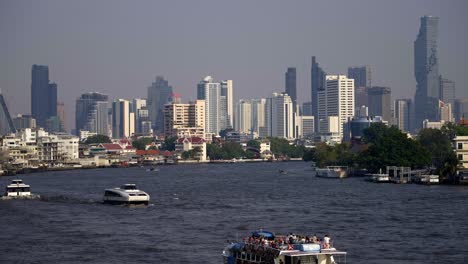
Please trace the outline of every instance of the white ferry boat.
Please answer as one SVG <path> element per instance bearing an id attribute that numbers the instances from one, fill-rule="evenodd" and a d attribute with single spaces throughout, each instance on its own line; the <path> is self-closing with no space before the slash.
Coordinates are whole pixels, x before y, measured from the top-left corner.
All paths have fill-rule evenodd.
<path id="1" fill-rule="evenodd" d="M 388 174 L 384 174 L 381 173 L 377 174 L 370 174 L 370 177 L 371 181 L 378 183 L 386 183 L 390 182 L 390 176 Z"/>
<path id="2" fill-rule="evenodd" d="M 135 184 L 126 184 L 119 187 L 121 188 L 106 189 L 104 195 L 103 199 L 104 203 L 115 204 L 141 204 L 148 205 L 150 197 L 147 193 L 138 189 Z"/>
<path id="3" fill-rule="evenodd" d="M 329 166 L 326 168 L 318 168 L 315 170 L 316 176 L 316 177 L 327 178 L 343 178 L 347 177 L 347 167 L 339 166 Z"/>
<path id="4" fill-rule="evenodd" d="M 273 233 L 264 231 L 252 232 L 252 236 L 243 240 L 243 242 L 237 242 L 229 244 L 223 251 L 223 256 L 224 264 L 235 264 L 239 263 L 246 264 L 262 263 L 269 264 L 295 264 L 299 263 L 322 264 L 331 264 L 346 263 L 346 252 L 338 250 L 330 246 L 330 240 L 324 239 L 323 243 L 319 241 L 305 240 L 304 236 L 275 236 Z"/>
<path id="5" fill-rule="evenodd" d="M 13 179 L 10 184 L 6 186 L 5 196 L 2 197 L 2 199 L 24 199 L 39 198 L 39 195 L 35 195 L 31 193 L 30 189 L 30 185 L 25 184 L 21 179 Z"/>

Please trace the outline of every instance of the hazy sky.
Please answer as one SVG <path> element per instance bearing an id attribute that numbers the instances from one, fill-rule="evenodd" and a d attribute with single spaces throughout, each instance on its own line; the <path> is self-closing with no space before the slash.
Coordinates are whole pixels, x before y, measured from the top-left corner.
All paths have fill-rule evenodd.
<path id="1" fill-rule="evenodd" d="M 30 113 L 31 64 L 49 64 L 50 79 L 58 84 L 58 98 L 66 104 L 67 129 L 74 128 L 75 100 L 81 93 L 95 91 L 106 93 L 112 98 L 125 98 L 146 97 L 148 87 L 157 75 L 163 75 L 185 101 L 196 98 L 196 83 L 206 75 L 212 75 L 216 80 L 233 79 L 235 98 L 268 97 L 272 92 L 284 90 L 284 74 L 287 67 L 297 67 L 298 83 L 298 97 L 301 102 L 310 100 L 310 56 L 315 55 L 323 68 L 330 74 L 346 74 L 348 66 L 369 64 L 372 70 L 373 84 L 391 87 L 393 98 L 413 97 L 415 89 L 413 70 L 413 43 L 417 35 L 422 15 L 440 16 L 439 33 L 439 49 L 440 73 L 449 79 L 456 80 L 457 97 L 468 97 L 468 15 L 468 1 L 462 0 L 418 1 L 404 0 L 282 1 L 230 1 L 216 0 L 206 1 L 184 0 L 153 1 L 79 0 L 74 1 L 60 0 L 53 1 L 43 0 L 0 0 L 0 87 L 13 114 Z"/>

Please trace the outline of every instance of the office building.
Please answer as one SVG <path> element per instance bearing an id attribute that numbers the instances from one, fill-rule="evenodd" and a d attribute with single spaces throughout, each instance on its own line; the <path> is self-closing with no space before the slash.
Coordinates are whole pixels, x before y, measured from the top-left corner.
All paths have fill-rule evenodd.
<path id="1" fill-rule="evenodd" d="M 253 131 L 253 120 L 252 101 L 248 100 L 241 99 L 237 105 L 237 110 L 236 121 L 235 130 L 241 133 L 252 133 Z"/>
<path id="2" fill-rule="evenodd" d="M 354 79 L 355 89 L 365 87 L 371 87 L 371 72 L 370 67 L 371 66 L 367 65 L 365 66 L 349 67 L 348 70 L 348 76 L 346 76 L 350 79 Z"/>
<path id="3" fill-rule="evenodd" d="M 130 101 L 122 99 L 118 99 L 112 103 L 112 138 L 127 138 L 131 136 L 136 132 L 134 130 L 135 126 L 135 117 L 134 113 L 130 112 Z"/>
<path id="4" fill-rule="evenodd" d="M 164 108 L 165 104 L 170 103 L 172 96 L 173 92 L 173 88 L 169 85 L 168 81 L 161 76 L 157 76 L 156 79 L 148 89 L 147 103 L 147 107 L 149 111 L 150 120 L 152 124 L 154 132 L 158 134 L 163 133 L 164 129 L 164 119 L 163 121 L 164 113 Z"/>
<path id="5" fill-rule="evenodd" d="M 205 133 L 210 134 L 206 136 L 211 139 L 211 135 L 218 135 L 221 130 L 226 128 L 224 127 L 222 126 L 226 124 L 225 120 L 226 114 L 221 112 L 226 110 L 222 108 L 221 97 L 221 84 L 213 81 L 215 80 L 210 76 L 206 76 L 197 86 L 197 100 L 204 100 L 205 104 Z"/>
<path id="6" fill-rule="evenodd" d="M 64 130 L 66 130 L 65 126 L 66 122 L 65 115 L 65 107 L 63 102 L 58 102 L 57 105 L 57 116 L 61 123 L 64 128 Z"/>
<path id="7" fill-rule="evenodd" d="M 386 125 L 388 125 L 388 121 L 383 120 L 382 117 L 378 116 L 373 116 L 375 117 L 356 117 L 350 118 L 350 120 L 345 124 L 345 128 L 343 141 L 350 141 L 351 139 L 356 140 L 360 140 L 364 134 L 364 130 L 368 128 L 373 124 L 378 123 L 382 123 Z"/>
<path id="8" fill-rule="evenodd" d="M 468 99 L 456 99 L 455 102 L 455 114 L 456 122 L 459 122 L 461 119 L 468 120 Z"/>
<path id="9" fill-rule="evenodd" d="M 372 87 L 368 89 L 369 103 L 368 101 L 369 111 L 369 116 L 380 116 L 386 121 L 391 121 L 391 89 L 387 87 Z"/>
<path id="10" fill-rule="evenodd" d="M 311 74 L 311 93 L 312 111 L 312 115 L 316 117 L 318 117 L 319 109 L 319 93 L 325 89 L 325 77 L 326 73 L 325 73 L 316 61 L 316 57 L 312 55 Z M 319 126 L 319 118 L 315 118 L 314 123 L 315 121 L 314 127 L 316 130 L 316 132 L 318 132 Z"/>
<path id="11" fill-rule="evenodd" d="M 108 119 L 108 95 L 103 94 L 96 92 L 83 93 L 79 98 L 76 99 L 75 124 L 75 130 L 79 136 L 80 130 L 89 131 L 89 132 L 108 136 L 110 131 L 110 123 Z"/>
<path id="12" fill-rule="evenodd" d="M 296 115 L 295 118 L 295 138 L 308 138 L 313 136 L 314 134 L 314 117 L 312 116 L 302 116 Z"/>
<path id="13" fill-rule="evenodd" d="M 18 115 L 17 117 L 13 118 L 14 127 L 18 130 L 22 130 L 28 128 L 32 128 L 32 129 L 36 128 L 36 120 L 30 115 Z"/>
<path id="14" fill-rule="evenodd" d="M 364 106 L 369 106 L 369 104 L 368 91 L 369 87 L 359 87 L 355 88 L 355 104 L 356 108 L 358 108 Z"/>
<path id="15" fill-rule="evenodd" d="M 444 78 L 441 76 L 439 77 L 440 87 L 440 100 L 441 100 L 446 103 L 450 103 L 453 107 L 455 104 L 455 82 Z"/>
<path id="16" fill-rule="evenodd" d="M 411 130 L 411 110 L 412 100 L 410 99 L 396 99 L 394 105 L 394 115 L 393 119 L 394 123 L 401 131 L 406 132 L 410 132 Z"/>
<path id="17" fill-rule="evenodd" d="M 442 101 L 439 101 L 439 112 L 440 120 L 446 122 L 453 122 L 454 120 L 453 115 L 452 106 L 450 103 L 446 103 Z"/>
<path id="18" fill-rule="evenodd" d="M 11 118 L 6 102 L 3 95 L 0 89 L 0 136 L 15 132 L 16 130 L 12 119 Z"/>
<path id="19" fill-rule="evenodd" d="M 311 113 L 313 113 L 312 108 L 312 102 L 305 102 L 302 104 L 301 115 L 306 116 L 310 116 L 314 115 Z"/>
<path id="20" fill-rule="evenodd" d="M 292 67 L 288 67 L 290 68 L 287 68 L 287 72 L 285 74 L 285 93 L 289 95 L 290 96 L 293 103 L 293 111 L 296 111 L 297 101 L 297 85 L 296 72 L 296 68 Z"/>
<path id="21" fill-rule="evenodd" d="M 49 82 L 49 71 L 48 66 L 40 65 L 33 65 L 32 68 L 31 91 L 31 109 L 32 115 L 36 120 L 38 126 L 44 127 L 47 119 L 53 116 L 57 116 L 57 84 Z"/>
<path id="22" fill-rule="evenodd" d="M 150 125 L 151 127 L 151 122 L 149 113 L 149 109 L 147 107 L 147 99 L 136 98 L 132 100 L 131 107 L 131 112 L 134 113 L 135 117 L 135 129 L 134 127 L 135 132 L 139 135 L 152 135 L 152 129 L 143 129 Z"/>
<path id="23" fill-rule="evenodd" d="M 421 24 L 417 38 L 414 43 L 414 71 L 417 84 L 415 96 L 415 129 L 421 128 L 423 120 L 427 119 L 431 121 L 436 121 L 438 118 L 438 102 L 440 98 L 440 90 L 438 52 L 437 37 L 438 39 L 438 25 L 439 17 L 425 16 L 421 18 Z"/>

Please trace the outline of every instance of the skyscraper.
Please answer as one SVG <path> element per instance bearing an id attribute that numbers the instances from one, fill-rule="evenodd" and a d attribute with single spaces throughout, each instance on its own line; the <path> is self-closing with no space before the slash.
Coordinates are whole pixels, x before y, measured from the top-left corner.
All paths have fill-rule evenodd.
<path id="1" fill-rule="evenodd" d="M 323 91 L 325 88 L 325 76 L 326 74 L 319 65 L 316 61 L 316 60 L 315 56 L 312 56 L 311 75 L 311 93 L 312 111 L 312 115 L 316 117 L 314 121 L 315 122 L 314 127 L 315 131 L 318 132 L 319 124 L 319 120 L 318 116 L 319 110 L 319 91 Z"/>
<path id="2" fill-rule="evenodd" d="M 16 130 L 14 126 L 13 121 L 11 118 L 9 111 L 2 93 L 0 92 L 0 136 L 11 133 L 14 133 Z"/>
<path id="3" fill-rule="evenodd" d="M 221 102 L 221 130 L 228 128 L 233 128 L 234 117 L 233 96 L 233 81 L 231 80 L 225 80 L 221 82 L 221 94 L 220 98 Z"/>
<path id="4" fill-rule="evenodd" d="M 135 117 L 134 113 L 130 112 L 130 101 L 122 99 L 118 99 L 112 103 L 112 138 L 127 138 L 133 135 L 135 131 L 134 129 L 135 127 Z"/>
<path id="5" fill-rule="evenodd" d="M 387 87 L 372 87 L 368 89 L 369 103 L 369 116 L 381 116 L 384 121 L 391 122 L 391 89 Z"/>
<path id="6" fill-rule="evenodd" d="M 221 84 L 213 81 L 215 80 L 210 76 L 206 76 L 197 86 L 197 100 L 205 100 L 205 133 L 209 134 L 214 135 L 218 135 L 221 130 L 225 129 L 226 120 L 225 118 L 227 115 L 227 107 L 223 107 L 223 104 L 221 100 Z M 210 135 L 206 136 L 210 139 Z"/>
<path id="7" fill-rule="evenodd" d="M 459 122 L 461 119 L 468 120 L 468 99 L 459 99 L 455 100 L 455 116 L 456 122 Z"/>
<path id="8" fill-rule="evenodd" d="M 401 131 L 406 132 L 410 132 L 411 127 L 410 126 L 411 114 L 410 116 L 411 110 L 411 99 L 397 99 L 396 101 L 395 99 L 394 110 L 394 123 Z"/>
<path id="9" fill-rule="evenodd" d="M 369 65 L 364 65 L 366 66 L 353 67 L 349 67 L 348 70 L 348 78 L 353 79 L 355 84 L 355 88 L 364 87 L 371 87 L 371 70 Z"/>
<path id="10" fill-rule="evenodd" d="M 37 125 L 41 127 L 45 127 L 46 120 L 53 116 L 57 116 L 57 84 L 53 83 L 49 83 L 49 71 L 48 66 L 40 65 L 33 65 L 32 68 L 31 91 L 31 108 L 32 116 L 37 120 Z"/>
<path id="11" fill-rule="evenodd" d="M 167 80 L 166 80 L 161 76 L 157 76 L 156 79 L 148 89 L 147 106 L 154 131 L 158 134 L 163 133 L 164 129 L 164 120 L 163 122 L 164 114 L 164 105 L 170 102 L 171 96 L 173 92 L 172 86 L 169 85 Z"/>
<path id="12" fill-rule="evenodd" d="M 65 107 L 63 102 L 58 102 L 57 105 L 57 115 L 60 121 L 64 128 L 65 128 Z"/>
<path id="13" fill-rule="evenodd" d="M 252 133 L 253 123 L 252 116 L 253 118 L 252 111 L 252 101 L 248 100 L 241 99 L 238 104 L 237 107 L 236 123 L 235 130 L 241 133 Z"/>
<path id="14" fill-rule="evenodd" d="M 102 135 L 109 136 L 108 109 L 108 95 L 103 94 L 96 92 L 91 92 L 80 95 L 80 97 L 76 99 L 75 124 L 76 133 L 79 134 L 80 130 L 88 131 Z"/>
<path id="15" fill-rule="evenodd" d="M 290 68 L 287 68 L 287 72 L 285 74 L 285 92 L 290 96 L 293 103 L 293 111 L 296 111 L 297 99 L 297 85 L 296 72 L 296 68 L 292 67 L 288 67 Z"/>
<path id="16" fill-rule="evenodd" d="M 428 119 L 435 122 L 438 118 L 438 101 L 440 97 L 440 91 L 437 48 L 438 28 L 438 24 L 439 18 L 432 16 L 425 16 L 421 18 L 421 24 L 417 38 L 414 43 L 414 71 L 417 84 L 415 96 L 415 129 L 421 128 L 423 119 Z"/>
<path id="17" fill-rule="evenodd" d="M 455 102 L 455 82 L 444 78 L 441 76 L 439 77 L 440 85 L 440 101 L 441 99 L 444 103 L 448 103 L 451 105 L 452 109 L 452 114 L 454 114 Z"/>

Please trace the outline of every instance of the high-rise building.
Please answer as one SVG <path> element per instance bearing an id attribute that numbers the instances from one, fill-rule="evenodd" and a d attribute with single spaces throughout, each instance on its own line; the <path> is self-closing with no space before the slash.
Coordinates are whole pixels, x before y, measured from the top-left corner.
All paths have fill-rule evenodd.
<path id="1" fill-rule="evenodd" d="M 440 101 L 441 99 L 444 103 L 448 103 L 451 105 L 452 109 L 452 115 L 454 115 L 455 101 L 455 82 L 444 78 L 441 75 L 439 79 L 440 85 Z"/>
<path id="2" fill-rule="evenodd" d="M 14 133 L 16 130 L 12 119 L 11 118 L 7 105 L 3 96 L 0 89 L 0 136 L 11 133 Z"/>
<path id="3" fill-rule="evenodd" d="M 54 116 L 57 116 L 57 84 L 49 82 L 49 71 L 48 66 L 40 65 L 33 65 L 32 68 L 31 91 L 31 109 L 32 115 L 36 120 L 38 126 L 44 127 L 47 119 Z"/>
<path id="4" fill-rule="evenodd" d="M 325 88 L 325 77 L 326 73 L 325 73 L 316 61 L 316 57 L 312 55 L 311 74 L 311 93 L 312 111 L 312 115 L 316 117 L 318 117 L 319 109 L 319 92 L 324 90 Z M 315 121 L 314 128 L 318 133 L 319 123 L 319 118 L 315 118 L 314 123 Z"/>
<path id="5" fill-rule="evenodd" d="M 157 76 L 156 79 L 148 89 L 147 106 L 149 114 L 155 133 L 159 134 L 163 133 L 164 129 L 164 108 L 165 104 L 169 103 L 171 99 L 173 92 L 172 86 L 169 85 L 168 81 L 161 76 Z"/>
<path id="6" fill-rule="evenodd" d="M 372 87 L 368 89 L 369 103 L 368 102 L 369 110 L 369 116 L 381 116 L 385 121 L 390 122 L 391 120 L 391 89 L 387 87 Z"/>
<path id="7" fill-rule="evenodd" d="M 364 106 L 369 106 L 369 98 L 368 91 L 369 87 L 359 87 L 355 88 L 355 104 L 356 108 L 358 108 Z"/>
<path id="8" fill-rule="evenodd" d="M 355 88 L 366 87 L 371 87 L 371 72 L 370 67 L 371 66 L 367 65 L 365 66 L 353 67 L 349 67 L 348 70 L 348 76 L 346 76 L 350 79 L 354 79 L 355 87 Z"/>
<path id="9" fill-rule="evenodd" d="M 220 95 L 221 103 L 221 130 L 228 128 L 233 128 L 234 124 L 234 117 L 233 94 L 233 81 L 231 80 L 225 80 L 221 82 L 221 97 Z"/>
<path id="10" fill-rule="evenodd" d="M 108 95 L 103 94 L 96 92 L 91 92 L 80 95 L 80 97 L 76 99 L 75 124 L 75 130 L 79 136 L 80 130 L 87 131 L 98 134 L 109 136 L 108 103 Z"/>
<path id="11" fill-rule="evenodd" d="M 65 107 L 63 102 L 58 102 L 57 105 L 57 114 L 58 118 L 60 121 L 65 130 L 65 120 Z"/>
<path id="12" fill-rule="evenodd" d="M 296 68 L 294 67 L 290 67 L 286 69 L 288 70 L 285 74 L 285 92 L 290 96 L 293 103 L 293 111 L 296 111 L 297 101 L 297 85 L 296 72 Z"/>
<path id="13" fill-rule="evenodd" d="M 267 98 L 266 103 L 266 107 L 265 116 L 266 122 L 267 136 L 278 137 L 289 139 L 294 138 L 294 121 L 293 104 L 290 96 L 284 93 L 273 93 L 273 97 Z"/>
<path id="14" fill-rule="evenodd" d="M 349 79 L 344 75 L 326 75 L 326 89 L 319 92 L 319 103 L 320 133 L 326 134 L 327 133 L 338 133 L 341 138 L 343 137 L 343 124 L 347 122 L 350 118 L 354 116 L 355 109 L 354 92 L 354 79 Z"/>
<path id="15" fill-rule="evenodd" d="M 305 138 L 313 136 L 314 132 L 314 117 L 312 116 L 304 116 L 296 115 L 295 118 L 295 138 Z"/>
<path id="16" fill-rule="evenodd" d="M 148 130 L 149 129 L 143 129 L 147 127 L 151 124 L 149 113 L 149 111 L 147 107 L 147 99 L 136 98 L 132 100 L 131 107 L 131 112 L 134 113 L 135 117 L 135 127 L 134 129 L 137 134 L 142 135 L 147 135 L 152 134 L 152 129 Z"/>
<path id="17" fill-rule="evenodd" d="M 453 115 L 452 106 L 450 103 L 446 103 L 442 101 L 439 101 L 439 111 L 440 121 L 447 122 L 453 122 L 454 120 Z"/>
<path id="18" fill-rule="evenodd" d="M 393 119 L 394 123 L 401 131 L 406 132 L 410 132 L 411 128 L 411 107 L 412 102 L 411 99 L 396 99 L 394 105 L 394 117 Z"/>
<path id="19" fill-rule="evenodd" d="M 188 104 L 180 103 L 170 103 L 165 105 L 164 118 L 165 127 L 164 129 L 164 133 L 166 137 L 176 137 L 180 138 L 185 137 L 196 137 L 205 138 L 205 104 L 204 100 L 197 100 Z"/>
<path id="20" fill-rule="evenodd" d="M 310 116 L 314 115 L 311 113 L 313 113 L 312 108 L 312 102 L 305 102 L 302 104 L 302 108 L 301 115 L 306 116 Z"/>
<path id="21" fill-rule="evenodd" d="M 134 113 L 130 112 L 130 101 L 122 99 L 118 99 L 112 103 L 112 138 L 127 138 L 133 135 L 135 131 L 134 132 L 135 122 L 135 117 Z"/>
<path id="22" fill-rule="evenodd" d="M 421 18 L 421 24 L 417 38 L 414 43 L 414 71 L 417 84 L 415 96 L 415 129 L 421 128 L 423 120 L 428 119 L 435 122 L 438 118 L 438 101 L 440 97 L 440 91 L 439 72 L 438 68 L 439 64 L 437 51 L 438 25 L 439 18 L 432 16 L 425 16 Z"/>
<path id="23" fill-rule="evenodd" d="M 253 104 L 251 100 L 246 100 L 242 99 L 238 102 L 237 107 L 237 113 L 236 117 L 235 130 L 241 133 L 252 133 L 253 127 L 253 121 L 252 119 L 253 115 L 252 106 Z"/>
<path id="24" fill-rule="evenodd" d="M 468 120 L 468 99 L 459 99 L 455 100 L 455 116 L 456 122 L 459 122 L 461 119 Z"/>
<path id="25" fill-rule="evenodd" d="M 36 120 L 30 115 L 18 115 L 17 117 L 13 118 L 14 127 L 18 130 L 22 130 L 28 128 L 32 128 L 32 129 L 36 128 Z"/>
<path id="26" fill-rule="evenodd" d="M 225 124 L 225 120 L 226 114 L 222 114 L 221 91 L 221 84 L 213 81 L 215 80 L 210 76 L 206 76 L 197 86 L 197 100 L 205 100 L 205 133 L 209 134 L 214 135 L 218 135 L 221 130 L 226 129 L 221 126 Z M 212 138 L 209 136 L 208 134 L 208 138 Z"/>

